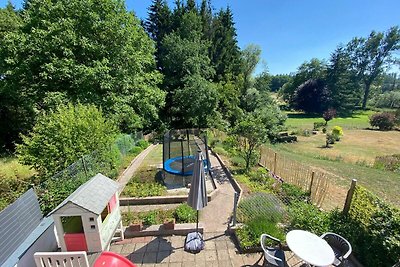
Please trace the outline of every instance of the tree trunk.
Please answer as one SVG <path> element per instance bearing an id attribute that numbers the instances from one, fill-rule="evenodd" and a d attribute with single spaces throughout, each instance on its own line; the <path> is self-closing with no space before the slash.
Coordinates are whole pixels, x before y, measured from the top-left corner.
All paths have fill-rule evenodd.
<path id="1" fill-rule="evenodd" d="M 367 103 L 370 91 L 371 82 L 370 84 L 370 82 L 366 82 L 365 85 L 365 89 L 363 99 L 362 105 L 362 109 L 364 109 L 365 111 Z"/>

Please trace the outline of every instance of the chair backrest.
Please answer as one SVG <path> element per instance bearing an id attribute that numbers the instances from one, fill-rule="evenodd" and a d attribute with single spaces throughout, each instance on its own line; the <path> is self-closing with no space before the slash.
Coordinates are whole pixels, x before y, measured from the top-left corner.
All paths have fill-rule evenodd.
<path id="1" fill-rule="evenodd" d="M 78 252 L 36 252 L 34 255 L 35 262 L 37 267 L 90 267 L 89 264 L 86 252 L 84 251 L 80 251 Z"/>
<path id="2" fill-rule="evenodd" d="M 345 259 L 351 254 L 352 250 L 351 244 L 344 238 L 341 236 L 337 234 L 328 232 L 324 234 L 320 237 L 327 241 L 328 244 L 333 247 L 341 253 L 343 258 Z"/>
<path id="3" fill-rule="evenodd" d="M 266 244 L 266 240 L 269 239 L 276 243 L 280 245 L 280 240 L 276 238 L 266 234 L 262 234 L 260 239 L 261 247 L 262 247 L 265 259 L 270 263 L 275 264 L 273 265 L 279 266 L 279 262 L 282 262 L 282 259 L 279 258 L 274 256 L 276 251 L 279 249 L 274 247 L 268 246 Z"/>

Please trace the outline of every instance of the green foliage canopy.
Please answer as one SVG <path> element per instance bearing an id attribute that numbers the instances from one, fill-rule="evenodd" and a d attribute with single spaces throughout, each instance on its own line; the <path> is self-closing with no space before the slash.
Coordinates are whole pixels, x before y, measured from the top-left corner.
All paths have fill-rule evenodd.
<path id="1" fill-rule="evenodd" d="M 97 109 L 95 106 L 78 104 L 75 106 L 69 104 L 60 106 L 55 110 L 39 116 L 31 132 L 27 135 L 23 135 L 21 144 L 17 145 L 17 152 L 19 160 L 24 164 L 31 166 L 44 176 L 50 176 L 62 170 L 79 159 L 81 157 L 94 151 L 96 151 L 105 158 L 109 152 L 116 135 L 116 128 L 112 122 L 104 118 L 102 111 Z"/>
<path id="2" fill-rule="evenodd" d="M 369 98 L 371 85 L 375 82 L 377 77 L 381 74 L 386 64 L 392 60 L 393 51 L 400 49 L 400 30 L 398 26 L 395 27 L 391 27 L 386 33 L 372 31 L 368 37 L 369 38 L 353 38 L 347 45 L 347 51 L 351 59 L 352 67 L 357 73 L 358 78 L 364 85 L 364 92 L 362 102 L 362 108 L 366 109 L 366 105 Z"/>
<path id="3" fill-rule="evenodd" d="M 155 70 L 154 45 L 141 26 L 134 14 L 127 11 L 122 0 L 87 1 L 79 0 L 44 1 L 32 0 L 26 3 L 26 8 L 23 12 L 23 24 L 16 33 L 6 35 L 6 40 L 0 54 L 2 73 L 5 73 L 1 92 L 4 112 L 1 117 L 8 125 L 16 125 L 11 122 L 20 120 L 26 124 L 16 123 L 19 127 L 16 132 L 26 132 L 30 128 L 35 116 L 33 109 L 41 106 L 41 102 L 48 92 L 64 92 L 71 101 L 92 104 L 102 108 L 106 115 L 115 118 L 121 129 L 125 131 L 131 131 L 138 128 L 150 128 L 158 118 L 158 111 L 164 102 L 164 94 L 158 87 L 162 76 Z M 13 112 L 13 106 L 19 102 L 19 112 Z"/>
<path id="4" fill-rule="evenodd" d="M 246 170 L 249 170 L 252 160 L 254 160 L 254 154 L 256 150 L 262 143 L 266 142 L 267 138 L 268 138 L 267 131 L 262 122 L 260 118 L 248 112 L 237 125 L 233 128 L 233 133 L 237 135 L 238 140 L 239 148 L 246 162 Z"/>

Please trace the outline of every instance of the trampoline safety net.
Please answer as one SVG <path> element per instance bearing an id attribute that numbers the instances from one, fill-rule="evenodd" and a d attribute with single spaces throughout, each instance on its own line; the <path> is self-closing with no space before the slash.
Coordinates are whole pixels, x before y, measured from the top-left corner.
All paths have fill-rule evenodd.
<path id="1" fill-rule="evenodd" d="M 201 151 L 203 153 L 205 170 L 210 169 L 210 165 L 208 152 L 206 131 L 197 129 L 180 129 L 176 130 L 171 130 L 165 133 L 163 143 L 163 168 L 165 172 L 175 175 L 182 176 L 189 176 L 193 174 L 194 159 L 197 151 Z"/>

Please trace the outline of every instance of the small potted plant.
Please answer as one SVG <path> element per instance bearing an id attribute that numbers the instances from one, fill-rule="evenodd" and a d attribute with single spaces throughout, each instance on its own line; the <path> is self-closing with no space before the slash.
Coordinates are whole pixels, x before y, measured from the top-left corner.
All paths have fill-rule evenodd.
<path id="1" fill-rule="evenodd" d="M 173 230 L 175 225 L 175 219 L 173 218 L 167 218 L 169 219 L 165 219 L 163 225 L 165 230 Z"/>

